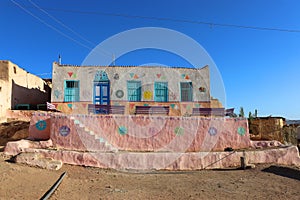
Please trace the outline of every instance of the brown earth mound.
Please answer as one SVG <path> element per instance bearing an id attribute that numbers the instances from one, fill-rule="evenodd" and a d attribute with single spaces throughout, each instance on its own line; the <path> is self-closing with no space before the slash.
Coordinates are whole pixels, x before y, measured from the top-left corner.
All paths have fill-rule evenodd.
<path id="1" fill-rule="evenodd" d="M 20 121 L 11 121 L 13 122 L 8 122 L 0 124 L 0 146 L 5 146 L 7 142 L 12 141 L 14 141 L 27 138 L 29 133 L 29 126 L 30 122 Z"/>

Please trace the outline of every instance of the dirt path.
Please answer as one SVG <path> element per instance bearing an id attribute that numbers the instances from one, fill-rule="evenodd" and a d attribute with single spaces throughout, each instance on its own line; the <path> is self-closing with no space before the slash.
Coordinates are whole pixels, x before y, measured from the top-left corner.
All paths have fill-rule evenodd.
<path id="1" fill-rule="evenodd" d="M 241 170 L 209 170 L 189 172 L 162 172 L 140 173 L 132 173 L 84 167 L 65 165 L 58 171 L 52 171 L 10 163 L 5 161 L 6 157 L 0 152 L 0 199 L 39 199 L 46 192 L 62 173 L 63 171 L 67 171 L 67 175 L 51 199 L 154 199 L 259 199 L 299 199 L 300 195 L 300 170 L 294 167 L 286 167 L 263 165 L 253 169 L 243 171 Z"/>

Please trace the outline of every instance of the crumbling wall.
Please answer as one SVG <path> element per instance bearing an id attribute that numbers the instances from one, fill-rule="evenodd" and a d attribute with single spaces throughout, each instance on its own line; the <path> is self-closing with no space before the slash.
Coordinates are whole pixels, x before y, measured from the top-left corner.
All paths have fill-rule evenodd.
<path id="1" fill-rule="evenodd" d="M 249 119 L 249 128 L 250 136 L 252 140 L 276 140 L 284 143 L 283 136 L 281 129 L 283 128 L 284 122 L 283 118 L 267 117 L 265 118 L 259 118 Z"/>
<path id="2" fill-rule="evenodd" d="M 284 126 L 281 131 L 282 133 L 284 143 L 289 144 L 296 145 L 298 144 L 297 137 L 297 131 L 298 125 L 290 125 L 288 126 Z"/>

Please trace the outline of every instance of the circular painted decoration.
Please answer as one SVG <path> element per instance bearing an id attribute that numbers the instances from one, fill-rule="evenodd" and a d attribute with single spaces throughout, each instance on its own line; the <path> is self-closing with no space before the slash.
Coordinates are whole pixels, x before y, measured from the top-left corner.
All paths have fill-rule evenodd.
<path id="1" fill-rule="evenodd" d="M 36 128 L 41 131 L 46 129 L 47 124 L 46 121 L 42 120 L 39 120 L 36 124 Z"/>
<path id="2" fill-rule="evenodd" d="M 148 91 L 145 91 L 143 95 L 144 95 L 144 99 L 147 100 L 151 100 L 153 95 L 152 96 L 152 92 L 147 90 Z"/>
<path id="3" fill-rule="evenodd" d="M 117 73 L 115 73 L 113 78 L 116 80 L 120 79 L 119 78 L 119 74 Z"/>
<path id="4" fill-rule="evenodd" d="M 184 133 L 184 128 L 180 127 L 176 127 L 174 131 L 176 135 L 183 135 Z"/>
<path id="5" fill-rule="evenodd" d="M 211 136 L 215 136 L 217 133 L 217 129 L 214 127 L 210 127 L 208 131 L 208 132 Z"/>
<path id="6" fill-rule="evenodd" d="M 118 90 L 116 91 L 116 95 L 118 98 L 122 98 L 124 96 L 124 92 L 122 90 Z"/>
<path id="7" fill-rule="evenodd" d="M 124 126 L 120 126 L 118 129 L 118 133 L 121 135 L 123 135 L 127 134 L 127 128 Z"/>
<path id="8" fill-rule="evenodd" d="M 59 129 L 59 133 L 61 136 L 65 136 L 69 135 L 70 131 L 70 128 L 67 126 L 61 126 Z"/>
<path id="9" fill-rule="evenodd" d="M 238 127 L 237 131 L 239 135 L 244 136 L 246 132 L 244 127 Z"/>

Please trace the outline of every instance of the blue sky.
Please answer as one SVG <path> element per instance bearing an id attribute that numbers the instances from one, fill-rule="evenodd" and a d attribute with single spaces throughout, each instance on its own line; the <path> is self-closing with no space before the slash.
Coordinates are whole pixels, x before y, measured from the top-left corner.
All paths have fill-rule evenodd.
<path id="1" fill-rule="evenodd" d="M 135 28 L 148 27 L 161 27 L 178 31 L 194 39 L 205 48 L 216 64 L 223 79 L 226 95 L 225 107 L 235 107 L 237 112 L 242 105 L 246 114 L 257 109 L 260 116 L 281 116 L 291 119 L 300 119 L 300 14 L 300 0 L 212 0 L 211 1 L 193 0 L 184 1 L 180 0 L 170 1 L 154 0 L 150 1 L 126 0 L 107 1 L 87 0 L 65 1 L 54 0 L 50 1 L 40 0 L 13 0 L 23 7 L 23 9 L 9 0 L 1 0 L 0 5 L 0 14 L 1 38 L 0 59 L 12 61 L 33 74 L 48 74 L 43 77 L 51 76 L 52 61 L 57 60 L 58 54 L 62 54 L 62 63 L 80 65 L 89 52 L 102 41 L 120 32 Z M 130 53 L 117 60 L 117 65 L 138 65 L 146 63 L 159 63 L 172 66 L 186 66 L 187 64 L 184 60 L 164 52 L 147 50 L 139 52 Z M 186 23 L 175 21 L 124 17 L 123 15 L 176 19 L 224 24 L 297 30 L 299 32 L 272 31 L 190 23 Z M 100 13 L 110 13 L 115 15 L 104 15 Z M 219 97 L 213 93 L 213 97 Z"/>

